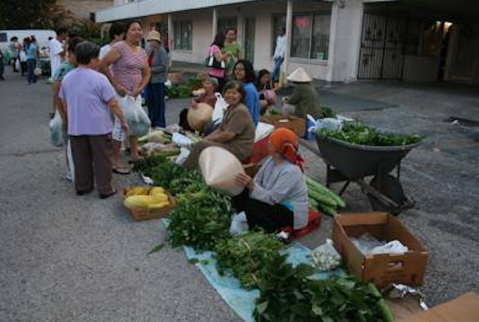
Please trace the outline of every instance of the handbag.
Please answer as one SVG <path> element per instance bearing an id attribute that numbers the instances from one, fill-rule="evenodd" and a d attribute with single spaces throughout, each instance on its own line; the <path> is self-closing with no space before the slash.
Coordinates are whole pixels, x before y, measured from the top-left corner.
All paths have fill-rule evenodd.
<path id="1" fill-rule="evenodd" d="M 42 73 L 42 69 L 40 67 L 36 67 L 34 70 L 34 73 L 36 76 L 40 76 Z"/>
<path id="2" fill-rule="evenodd" d="M 206 67 L 217 69 L 226 69 L 225 62 L 223 61 L 218 61 L 212 51 L 210 47 L 210 52 L 208 56 L 205 60 L 205 63 Z"/>

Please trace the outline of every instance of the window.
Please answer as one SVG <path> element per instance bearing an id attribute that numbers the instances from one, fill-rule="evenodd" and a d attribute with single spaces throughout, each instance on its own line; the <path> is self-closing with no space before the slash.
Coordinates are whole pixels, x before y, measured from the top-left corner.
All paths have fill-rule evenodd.
<path id="1" fill-rule="evenodd" d="M 192 21 L 176 21 L 174 24 L 174 45 L 175 49 L 180 50 L 192 50 Z"/>
<path id="2" fill-rule="evenodd" d="M 291 51 L 291 57 L 303 58 L 307 59 L 326 60 L 328 59 L 329 40 L 331 15 L 325 13 L 323 14 L 307 14 L 295 15 L 293 19 L 292 46 Z"/>
<path id="3" fill-rule="evenodd" d="M 220 17 L 218 18 L 217 27 L 218 33 L 225 33 L 226 29 L 231 28 L 233 28 L 237 29 L 237 17 Z"/>
<path id="4" fill-rule="evenodd" d="M 274 55 L 274 50 L 275 52 L 277 38 L 280 34 L 281 33 L 281 29 L 286 27 L 286 16 L 284 15 L 276 15 L 274 16 L 273 16 L 272 37 L 272 44 L 271 55 Z"/>

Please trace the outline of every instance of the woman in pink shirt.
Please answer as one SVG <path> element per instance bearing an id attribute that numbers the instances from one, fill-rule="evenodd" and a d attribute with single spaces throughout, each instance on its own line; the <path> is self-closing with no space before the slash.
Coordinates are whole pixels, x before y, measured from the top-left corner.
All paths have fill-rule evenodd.
<path id="1" fill-rule="evenodd" d="M 147 60 L 147 56 L 145 52 L 139 45 L 143 36 L 143 32 L 141 23 L 137 21 L 132 21 L 126 24 L 125 41 L 120 41 L 113 45 L 109 53 L 102 59 L 101 64 L 102 72 L 106 74 L 114 87 L 118 96 L 122 97 L 130 95 L 136 98 L 140 95 L 148 84 L 151 76 L 150 69 Z M 115 118 L 115 124 L 113 134 L 114 143 L 113 166 L 113 172 L 121 174 L 127 174 L 130 172 L 121 164 L 120 157 L 120 150 L 124 135 L 122 131 L 117 118 Z M 137 137 L 129 136 L 131 162 L 135 162 L 141 159 L 138 150 Z"/>
<path id="2" fill-rule="evenodd" d="M 213 42 L 209 49 L 208 55 L 210 56 L 213 55 L 216 60 L 220 62 L 224 62 L 226 56 L 222 54 L 222 49 L 224 45 L 225 39 L 225 35 L 222 33 L 220 33 L 215 36 L 215 38 Z M 218 89 L 219 92 L 222 92 L 223 87 L 226 82 L 226 68 L 213 68 L 209 67 L 208 70 L 208 75 L 217 79 L 219 84 Z"/>

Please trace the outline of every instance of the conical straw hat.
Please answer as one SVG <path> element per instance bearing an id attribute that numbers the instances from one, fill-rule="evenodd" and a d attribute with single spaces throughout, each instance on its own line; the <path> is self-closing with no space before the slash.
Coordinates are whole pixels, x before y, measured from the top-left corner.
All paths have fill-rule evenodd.
<path id="1" fill-rule="evenodd" d="M 303 83 L 312 82 L 313 79 L 312 78 L 302 67 L 298 68 L 294 71 L 287 77 L 288 81 L 297 82 Z"/>

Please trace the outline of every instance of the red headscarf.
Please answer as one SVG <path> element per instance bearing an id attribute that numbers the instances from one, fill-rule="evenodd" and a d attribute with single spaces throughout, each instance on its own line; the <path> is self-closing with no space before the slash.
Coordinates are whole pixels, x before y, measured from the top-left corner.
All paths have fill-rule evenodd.
<path id="1" fill-rule="evenodd" d="M 299 140 L 296 134 L 290 130 L 285 128 L 279 128 L 272 133 L 270 137 L 271 143 L 275 151 L 283 156 L 287 160 L 292 163 L 300 167 L 303 172 L 303 167 L 304 161 L 302 157 L 298 153 L 298 148 Z"/>

